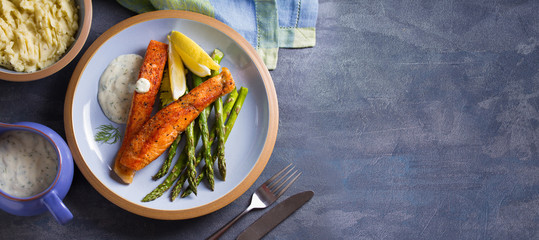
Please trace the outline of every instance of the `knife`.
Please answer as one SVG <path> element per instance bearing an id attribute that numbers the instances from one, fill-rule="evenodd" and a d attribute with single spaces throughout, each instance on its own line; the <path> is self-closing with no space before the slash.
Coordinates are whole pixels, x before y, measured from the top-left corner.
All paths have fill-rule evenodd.
<path id="1" fill-rule="evenodd" d="M 240 234 L 237 238 L 237 240 L 245 240 L 260 239 L 298 209 L 302 206 L 313 197 L 314 193 L 313 191 L 306 191 L 294 195 L 288 198 L 277 205 L 263 215 Z"/>

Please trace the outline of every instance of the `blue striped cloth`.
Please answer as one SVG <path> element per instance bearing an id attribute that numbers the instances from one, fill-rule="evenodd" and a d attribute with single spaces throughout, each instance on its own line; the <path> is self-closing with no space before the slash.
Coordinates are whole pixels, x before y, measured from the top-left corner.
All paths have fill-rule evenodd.
<path id="1" fill-rule="evenodd" d="M 269 69 L 273 69 L 277 66 L 278 52 L 279 48 L 302 48 L 315 46 L 316 35 L 315 30 L 318 11 L 318 0 L 312 0 L 116 0 L 123 6 L 138 13 L 150 11 L 171 9 L 192 11 L 213 17 L 231 27 L 243 36 L 254 47 Z"/>

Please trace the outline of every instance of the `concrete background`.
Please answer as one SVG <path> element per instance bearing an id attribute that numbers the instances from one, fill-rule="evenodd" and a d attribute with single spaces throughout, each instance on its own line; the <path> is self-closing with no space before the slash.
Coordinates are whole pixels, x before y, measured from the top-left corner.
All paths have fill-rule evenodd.
<path id="1" fill-rule="evenodd" d="M 271 72 L 279 100 L 280 120 L 277 140 L 271 160 L 254 187 L 258 185 L 290 161 L 305 173 L 284 197 L 307 189 L 316 193 L 311 201 L 269 234 L 264 239 L 539 239 L 539 233 L 539 1 L 495 1 L 320 1 L 317 29 L 317 44 L 313 49 L 280 49 L 277 69 Z M 59 226 L 49 214 L 32 217 L 16 217 L 0 211 L 0 238 L 29 239 L 202 239 L 210 235 L 247 206 L 254 186 L 234 202 L 217 212 L 191 220 L 169 221 L 152 220 L 132 214 L 110 203 L 91 187 L 77 169 L 73 184 L 65 202 L 76 218 L 65 226 Z M 0 122 L 35 121 L 49 126 L 64 136 L 63 109 L 65 93 L 76 61 L 57 74 L 39 81 L 24 83 L 0 82 Z M 95 0 L 92 28 L 85 50 L 99 35 L 118 22 L 134 15 L 113 1 Z M 261 215 L 264 210 L 249 214 L 227 233 L 222 239 L 232 239 Z"/>

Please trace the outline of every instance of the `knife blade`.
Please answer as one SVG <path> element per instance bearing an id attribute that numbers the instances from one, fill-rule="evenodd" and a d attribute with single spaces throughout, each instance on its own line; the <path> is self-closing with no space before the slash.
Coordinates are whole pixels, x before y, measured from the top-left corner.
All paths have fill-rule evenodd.
<path id="1" fill-rule="evenodd" d="M 294 195 L 288 198 L 277 205 L 264 214 L 257 220 L 241 233 L 237 238 L 237 240 L 248 240 L 259 239 L 266 235 L 270 231 L 283 221 L 293 213 L 307 202 L 313 197 L 314 193 L 313 191 L 306 191 Z"/>

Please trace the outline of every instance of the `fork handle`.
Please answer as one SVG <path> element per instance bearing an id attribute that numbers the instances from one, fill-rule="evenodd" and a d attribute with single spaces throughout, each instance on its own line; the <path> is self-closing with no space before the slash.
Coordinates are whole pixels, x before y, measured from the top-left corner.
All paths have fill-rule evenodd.
<path id="1" fill-rule="evenodd" d="M 216 232 L 214 234 L 207 238 L 207 240 L 216 240 L 220 238 L 230 227 L 242 217 L 253 209 L 249 207 L 229 222 Z"/>

